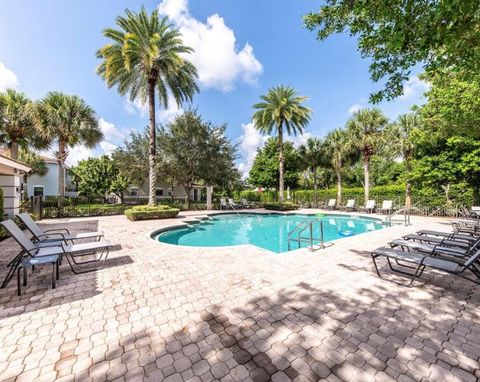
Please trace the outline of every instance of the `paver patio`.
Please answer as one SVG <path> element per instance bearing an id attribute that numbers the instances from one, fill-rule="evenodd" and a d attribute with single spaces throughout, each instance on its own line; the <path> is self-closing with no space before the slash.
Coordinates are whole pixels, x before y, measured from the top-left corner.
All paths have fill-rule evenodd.
<path id="1" fill-rule="evenodd" d="M 474 381 L 480 379 L 480 287 L 459 278 L 429 271 L 411 288 L 404 287 L 408 279 L 393 275 L 381 264 L 388 281 L 376 277 L 368 251 L 400 235 L 424 228 L 448 230 L 448 222 L 435 218 L 414 218 L 411 227 L 399 226 L 339 240 L 331 247 L 314 253 L 304 250 L 278 255 L 252 246 L 221 248 L 185 248 L 154 242 L 146 237 L 147 232 L 173 221 L 129 222 L 122 216 L 64 220 L 72 231 L 103 230 L 108 240 L 121 245 L 121 249 L 112 252 L 105 269 L 84 275 L 72 275 L 65 261 L 61 268 L 61 277 L 55 290 L 50 289 L 49 269 L 38 269 L 29 277 L 29 284 L 21 297 L 17 296 L 15 281 L 0 292 L 0 381 L 102 381 L 106 380 L 127 381 L 210 381 L 289 381 L 343 380 L 356 381 L 389 380 Z M 1 277 L 6 274 L 5 266 L 18 250 L 12 239 L 0 243 Z M 60 221 L 44 221 L 51 228 Z"/>

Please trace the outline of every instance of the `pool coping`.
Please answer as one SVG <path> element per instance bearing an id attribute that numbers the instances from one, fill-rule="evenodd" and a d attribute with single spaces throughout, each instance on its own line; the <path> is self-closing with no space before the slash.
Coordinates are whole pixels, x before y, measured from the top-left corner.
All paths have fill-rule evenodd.
<path id="1" fill-rule="evenodd" d="M 314 216 L 319 214 L 319 212 L 306 213 L 304 212 L 299 213 L 295 211 L 257 211 L 216 211 L 204 214 L 189 219 L 194 220 L 202 221 L 201 217 L 206 217 L 222 215 L 248 214 L 269 215 L 291 215 Z M 183 221 L 177 223 L 175 222 L 165 227 L 157 228 L 148 232 L 145 236 L 148 240 L 152 240 L 161 245 L 184 248 L 192 248 L 191 246 L 161 242 L 153 237 L 162 233 L 177 229 L 185 228 L 189 228 L 189 224 L 184 221 L 190 218 L 185 217 Z M 244 246 L 250 246 L 260 250 L 268 252 L 269 254 L 280 255 L 288 253 L 293 253 L 307 249 L 311 253 L 323 248 L 314 249 L 313 251 L 306 247 L 291 250 L 278 253 L 262 247 L 249 243 L 244 244 L 240 244 L 227 246 L 197 246 L 193 248 L 213 249 L 232 248 L 236 248 Z M 377 217 L 359 214 L 354 214 L 336 213 L 336 211 L 327 211 L 327 213 L 320 212 L 325 215 L 333 215 L 339 217 L 361 218 L 378 221 L 383 224 L 386 222 Z M 359 235 L 349 236 L 335 239 L 324 243 L 333 245 L 339 240 L 345 240 Z M 378 231 L 379 230 L 361 233 L 360 235 L 362 235 Z M 385 226 L 384 229 L 390 228 L 393 226 Z"/>

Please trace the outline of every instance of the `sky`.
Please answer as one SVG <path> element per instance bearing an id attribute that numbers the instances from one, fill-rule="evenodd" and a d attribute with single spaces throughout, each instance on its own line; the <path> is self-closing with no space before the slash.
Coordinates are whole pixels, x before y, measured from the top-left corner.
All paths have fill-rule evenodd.
<path id="1" fill-rule="evenodd" d="M 0 15 L 0 91 L 10 87 L 25 92 L 31 99 L 40 99 L 53 90 L 79 95 L 95 110 L 105 139 L 92 150 L 82 146 L 71 149 L 67 163 L 72 165 L 82 159 L 108 153 L 120 146 L 131 131 L 142 131 L 148 123 L 147 107 L 119 95 L 115 88 L 109 89 L 96 72 L 99 61 L 96 57 L 95 52 L 108 41 L 101 35 L 104 28 L 115 26 L 115 16 L 124 14 L 125 8 L 138 11 L 142 4 L 150 11 L 156 9 L 180 29 L 185 43 L 195 50 L 189 57 L 198 69 L 200 93 L 196 94 L 191 105 L 184 105 L 179 109 L 173 101 L 167 109 L 158 109 L 159 122 L 167 122 L 188 106 L 196 107 L 203 118 L 217 124 L 228 124 L 227 133 L 233 144 L 238 145 L 239 152 L 238 167 L 246 176 L 257 151 L 267 138 L 258 133 L 251 121 L 253 106 L 271 87 L 282 84 L 292 86 L 299 94 L 309 97 L 306 103 L 313 111 L 311 123 L 302 136 L 291 138 L 297 146 L 312 136 L 322 137 L 330 130 L 343 126 L 355 111 L 367 107 L 369 94 L 382 86 L 371 81 L 368 70 L 369 60 L 360 57 L 355 39 L 346 34 L 335 35 L 324 41 L 317 41 L 314 33 L 305 29 L 302 20 L 303 14 L 318 10 L 323 1 L 301 0 L 170 0 L 156 1 L 88 0 L 76 1 L 54 0 L 2 0 L 2 11 Z M 400 114 L 408 112 L 412 105 L 422 103 L 427 86 L 413 74 L 405 88 L 404 95 L 395 100 L 378 105 L 390 119 L 394 119 Z"/>

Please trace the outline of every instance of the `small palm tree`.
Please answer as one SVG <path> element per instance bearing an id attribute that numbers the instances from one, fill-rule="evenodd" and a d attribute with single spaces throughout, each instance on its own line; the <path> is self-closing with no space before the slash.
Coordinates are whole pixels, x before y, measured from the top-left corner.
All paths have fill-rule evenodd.
<path id="1" fill-rule="evenodd" d="M 313 175 L 314 199 L 314 205 L 317 205 L 318 176 L 318 170 L 324 163 L 323 147 L 322 142 L 320 139 L 312 137 L 308 139 L 305 145 L 301 145 L 298 150 L 303 168 L 311 171 Z"/>
<path id="2" fill-rule="evenodd" d="M 342 199 L 342 177 L 343 167 L 353 154 L 348 139 L 348 137 L 345 130 L 340 129 L 336 129 L 329 132 L 325 138 L 324 145 L 324 152 L 335 172 L 337 183 L 337 205 L 341 205 Z"/>
<path id="3" fill-rule="evenodd" d="M 82 144 L 91 149 L 104 138 L 100 128 L 93 109 L 85 103 L 83 99 L 77 96 L 67 95 L 60 92 L 49 92 L 43 100 L 37 102 L 35 113 L 37 128 L 44 139 L 51 142 L 55 141 L 58 145 L 58 150 L 55 154 L 59 164 L 59 194 L 62 198 L 65 194 L 65 162 L 68 156 L 68 149 L 76 146 Z"/>
<path id="4" fill-rule="evenodd" d="M 158 94 L 158 101 L 161 106 L 168 107 L 168 98 L 171 93 L 178 106 L 187 101 L 191 101 L 194 94 L 199 90 L 196 82 L 197 72 L 194 66 L 185 58 L 185 54 L 191 53 L 192 49 L 183 44 L 180 32 L 169 23 L 167 18 L 160 18 L 156 10 L 149 15 L 143 6 L 139 13 L 134 12 L 127 9 L 124 16 L 116 17 L 116 23 L 119 29 L 108 28 L 103 31 L 104 36 L 112 41 L 98 50 L 97 55 L 102 61 L 96 72 L 106 81 L 108 87 L 116 86 L 119 93 L 124 96 L 128 93 L 131 101 L 138 100 L 144 104 L 148 99 L 150 144 L 149 148 L 149 204 L 154 205 L 156 201 L 156 144 L 155 95 Z"/>
<path id="5" fill-rule="evenodd" d="M 38 138 L 34 123 L 33 110 L 33 105 L 30 99 L 23 93 L 12 89 L 8 89 L 0 95 L 0 144 L 6 146 L 9 150 L 12 159 L 18 159 L 19 147 L 23 147 L 32 146 L 36 148 L 45 148 L 46 144 L 40 140 Z"/>
<path id="6" fill-rule="evenodd" d="M 349 143 L 351 147 L 359 151 L 363 158 L 364 176 L 364 191 L 365 201 L 369 200 L 369 190 L 370 182 L 369 178 L 370 172 L 370 164 L 371 158 L 382 145 L 385 140 L 384 129 L 389 121 L 383 114 L 380 109 L 375 108 L 373 109 L 364 109 L 355 113 L 347 123 L 347 130 L 349 139 Z"/>
<path id="7" fill-rule="evenodd" d="M 307 99 L 303 96 L 299 96 L 293 88 L 281 85 L 270 89 L 266 95 L 261 96 L 262 102 L 258 103 L 253 106 L 256 111 L 253 116 L 253 121 L 257 129 L 264 134 L 271 134 L 274 129 L 277 132 L 279 145 L 279 201 L 283 203 L 284 197 L 284 158 L 283 135 L 283 129 L 285 128 L 288 134 L 301 134 L 308 124 L 310 120 L 311 110 L 301 104 Z"/>
<path id="8" fill-rule="evenodd" d="M 388 131 L 388 135 L 390 138 L 390 147 L 396 155 L 400 155 L 403 159 L 405 164 L 406 185 L 405 200 L 405 205 L 407 209 L 411 209 L 411 197 L 412 199 L 411 180 L 412 163 L 414 156 L 415 144 L 412 138 L 412 131 L 421 127 L 421 120 L 419 115 L 415 113 L 408 114 L 404 114 L 399 116 L 395 123 L 389 126 Z"/>

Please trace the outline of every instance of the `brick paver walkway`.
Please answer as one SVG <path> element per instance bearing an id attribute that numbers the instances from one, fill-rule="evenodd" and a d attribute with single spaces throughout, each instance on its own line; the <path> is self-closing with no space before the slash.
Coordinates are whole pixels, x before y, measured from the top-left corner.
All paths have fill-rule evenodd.
<path id="1" fill-rule="evenodd" d="M 74 231 L 103 229 L 108 240 L 121 245 L 121 249 L 112 253 L 105 269 L 84 275 L 73 275 L 64 263 L 56 290 L 50 289 L 48 269 L 37 269 L 29 280 L 29 285 L 21 297 L 16 296 L 15 281 L 0 292 L 0 381 L 108 381 L 211 381 L 303 381 L 330 380 L 360 381 L 389 380 L 474 381 L 480 378 L 480 287 L 455 277 L 429 271 L 412 289 L 403 286 L 407 280 L 383 270 L 388 280 L 379 279 L 374 272 L 369 255 L 370 250 L 402 234 L 423 228 L 448 229 L 447 223 L 437 219 L 415 219 L 412 227 L 396 227 L 343 239 L 328 249 L 311 253 L 305 250 L 278 255 L 250 246 L 209 249 L 176 247 L 151 241 L 144 235 L 150 230 L 173 221 L 128 222 L 123 216 L 69 220 L 66 224 Z M 6 275 L 5 266 L 18 249 L 9 238 L 0 244 L 0 276 Z M 49 228 L 59 221 L 45 221 Z"/>

